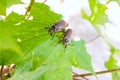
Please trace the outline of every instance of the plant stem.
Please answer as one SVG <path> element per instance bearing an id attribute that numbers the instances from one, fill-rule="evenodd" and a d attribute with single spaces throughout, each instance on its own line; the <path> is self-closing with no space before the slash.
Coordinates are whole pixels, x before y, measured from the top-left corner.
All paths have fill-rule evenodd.
<path id="1" fill-rule="evenodd" d="M 31 0 L 31 1 L 25 13 L 25 16 L 27 16 L 27 15 L 30 11 L 32 6 L 35 1 L 36 0 Z"/>
<path id="2" fill-rule="evenodd" d="M 89 43 L 99 38 L 101 36 L 99 35 L 98 35 L 92 39 L 86 42 Z"/>
<path id="3" fill-rule="evenodd" d="M 108 70 L 103 71 L 95 72 L 97 76 L 98 75 L 103 74 L 116 72 L 120 71 L 120 68 L 116 69 Z M 91 73 L 88 73 L 79 75 L 77 74 L 78 75 L 73 75 L 73 77 L 79 77 L 84 76 L 82 77 L 89 76 L 93 76 L 93 74 Z"/>
<path id="4" fill-rule="evenodd" d="M 46 1 L 48 0 L 44 0 L 43 5 Z"/>
<path id="5" fill-rule="evenodd" d="M 83 78 L 85 80 L 89 80 L 83 76 L 82 76 L 74 72 L 71 72 L 75 75 L 79 75 L 79 77 Z M 73 80 L 77 80 L 74 76 L 73 79 Z"/>

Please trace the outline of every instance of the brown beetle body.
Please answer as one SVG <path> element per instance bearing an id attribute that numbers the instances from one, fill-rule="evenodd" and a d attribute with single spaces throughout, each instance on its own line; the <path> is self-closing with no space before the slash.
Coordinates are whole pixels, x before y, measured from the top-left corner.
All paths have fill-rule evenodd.
<path id="1" fill-rule="evenodd" d="M 62 20 L 59 21 L 53 24 L 49 30 L 47 31 L 49 31 L 51 35 L 56 32 L 61 31 L 66 27 L 68 26 L 68 23 L 66 21 Z"/>
<path id="2" fill-rule="evenodd" d="M 72 31 L 73 30 L 69 29 L 65 32 L 63 39 L 63 41 L 62 41 L 65 46 L 66 49 L 68 42 L 69 44 L 70 38 L 71 40 Z"/>

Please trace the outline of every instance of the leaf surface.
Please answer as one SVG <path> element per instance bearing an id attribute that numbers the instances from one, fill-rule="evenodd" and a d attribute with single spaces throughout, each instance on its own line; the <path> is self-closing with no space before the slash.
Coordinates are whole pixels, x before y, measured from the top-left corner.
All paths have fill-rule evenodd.
<path id="1" fill-rule="evenodd" d="M 23 3 L 19 0 L 1 0 L 0 2 L 0 6 L 1 10 L 0 11 L 0 15 L 6 15 L 6 8 L 7 8 L 14 4 L 18 4 Z"/>

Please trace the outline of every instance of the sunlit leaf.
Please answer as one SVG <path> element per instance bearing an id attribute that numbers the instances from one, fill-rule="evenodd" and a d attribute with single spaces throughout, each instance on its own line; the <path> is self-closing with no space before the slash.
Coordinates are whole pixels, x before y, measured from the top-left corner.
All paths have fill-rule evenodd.
<path id="1" fill-rule="evenodd" d="M 107 21 L 108 23 L 108 19 L 106 14 L 105 13 L 106 9 L 107 11 L 107 6 L 103 4 L 100 4 L 98 1 L 94 0 L 88 0 L 89 2 L 90 9 L 92 14 L 90 15 L 92 16 L 87 16 L 85 12 L 84 11 L 83 9 L 82 12 L 82 17 L 89 20 L 94 26 L 98 25 L 99 24 L 104 25 Z"/>
<path id="2" fill-rule="evenodd" d="M 55 67 L 53 66 L 42 66 L 37 68 L 36 70 L 32 71 L 26 71 L 26 70 L 29 65 L 28 63 L 27 68 L 25 64 L 23 67 L 22 67 L 16 70 L 16 71 L 13 77 L 7 80 L 44 80 L 40 78 L 40 74 L 41 75 L 46 71 L 51 69 Z M 24 73 L 21 73 L 21 69 L 22 71 L 25 70 Z"/>
<path id="3" fill-rule="evenodd" d="M 55 22 L 59 20 L 59 18 L 60 20 L 62 16 L 59 14 L 56 15 L 56 13 L 52 11 L 49 7 L 49 6 L 46 5 L 41 3 L 35 3 L 32 8 L 31 10 L 31 14 L 29 15 L 33 16 L 33 21 L 39 23 L 43 23 L 47 25 L 45 26 L 51 25 Z"/>
<path id="4" fill-rule="evenodd" d="M 24 66 L 20 66 L 18 70 L 17 70 L 15 75 L 10 79 L 18 79 L 16 78 L 21 77 L 17 80 L 25 79 L 34 80 L 34 79 L 43 80 L 55 80 L 55 79 L 59 80 L 63 79 L 61 80 L 72 80 L 72 74 L 71 65 L 68 58 L 67 54 L 64 53 L 64 47 L 61 45 L 57 45 L 59 44 L 53 41 L 55 40 L 51 40 L 51 39 L 45 42 L 46 43 L 41 44 L 32 50 L 31 51 L 31 52 L 27 54 L 29 55 L 25 55 L 30 57 L 30 59 L 28 59 L 28 62 L 25 62 Z M 40 68 L 36 68 L 36 64 L 37 66 L 41 66 Z M 41 67 L 46 67 L 44 68 Z M 33 68 L 32 70 L 30 69 Z M 33 75 L 35 76 L 32 76 Z"/>
<path id="5" fill-rule="evenodd" d="M 108 20 L 107 19 L 107 15 L 105 14 L 105 10 L 108 8 L 104 5 L 102 4 L 98 4 L 95 6 L 95 10 L 96 10 L 91 17 L 91 22 L 92 20 L 93 24 L 103 24 L 107 22 Z"/>
<path id="6" fill-rule="evenodd" d="M 9 29 L 6 28 L 9 26 L 11 26 L 4 23 L 5 22 L 0 22 L 0 64 L 6 64 L 15 63 L 16 61 L 16 57 L 21 57 L 21 52 L 19 46 L 18 47 L 17 43 L 14 38 L 13 38 Z"/>
<path id="7" fill-rule="evenodd" d="M 23 15 L 18 15 L 17 13 L 13 12 L 11 13 L 5 18 L 5 22 L 15 23 L 18 24 L 16 23 L 20 23 L 24 22 L 25 19 Z"/>
<path id="8" fill-rule="evenodd" d="M 96 0 L 88 0 L 91 11 L 93 14 L 95 12 Z"/>
<path id="9" fill-rule="evenodd" d="M 117 64 L 117 62 L 112 55 L 111 55 L 109 59 L 105 64 L 108 69 L 115 69 L 119 68 Z M 112 75 L 112 80 L 119 80 L 120 78 L 120 72 L 113 72 Z"/>
<path id="10" fill-rule="evenodd" d="M 19 15 L 13 12 L 7 16 L 4 20 L 0 22 L 0 64 L 9 64 L 17 62 L 21 63 L 17 66 L 17 67 L 13 75 L 10 80 L 72 80 L 72 68 L 70 67 L 74 66 L 88 71 L 94 74 L 94 73 L 91 62 L 91 58 L 86 49 L 85 44 L 83 40 L 75 42 L 76 41 L 71 41 L 70 46 L 69 44 L 67 48 L 60 42 L 62 41 L 61 37 L 63 37 L 63 33 L 62 32 L 58 32 L 54 38 L 49 34 L 48 30 L 54 22 L 55 22 L 61 19 L 62 17 L 61 15 L 54 12 L 47 5 L 40 3 L 34 3 L 31 9 L 29 17 L 31 18 L 30 20 L 26 20 L 24 15 Z M 97 15 L 97 13 L 104 14 L 102 13 L 106 10 L 102 9 L 98 9 L 102 6 L 97 5 L 97 10 L 93 9 L 95 8 L 96 4 L 95 0 L 92 0 L 92 2 L 90 2 L 90 6 L 92 10 L 92 11 L 95 15 L 95 17 L 99 15 Z M 11 2 L 11 0 L 4 1 L 2 0 L 0 3 L 5 3 L 1 5 L 0 6 L 0 7 L 5 8 L 0 13 L 4 13 L 5 15 L 5 9 L 11 5 L 15 3 L 20 3 L 20 1 L 18 0 Z M 95 23 L 99 23 L 97 22 L 96 18 L 92 21 Z"/>
<path id="11" fill-rule="evenodd" d="M 114 54 L 115 54 L 120 57 L 120 50 L 115 50 Z"/>
<path id="12" fill-rule="evenodd" d="M 65 53 L 64 48 L 62 45 L 57 45 L 52 52 L 48 57 L 47 60 L 42 64 L 45 65 L 56 65 L 55 68 L 54 68 L 50 70 L 45 72 L 42 77 L 43 80 L 56 80 L 54 79 L 59 80 L 72 80 L 72 72 L 71 65 L 68 58 L 68 55 Z"/>
<path id="13" fill-rule="evenodd" d="M 61 15 L 57 14 L 50 10 L 50 8 L 46 5 L 39 3 L 35 3 L 32 8 L 31 11 L 30 15 L 33 16 L 33 20 L 32 20 L 25 22 L 22 24 L 18 26 L 19 30 L 16 36 L 17 37 L 21 40 L 20 46 L 25 50 L 26 50 L 26 51 L 31 49 L 35 47 L 35 45 L 40 44 L 42 42 L 47 41 L 50 37 L 49 32 L 48 34 L 48 29 L 50 28 L 51 24 L 52 24 L 58 20 L 61 19 Z M 47 26 L 48 28 L 46 28 Z"/>
<path id="14" fill-rule="evenodd" d="M 105 64 L 108 69 L 118 68 L 117 67 L 117 61 L 112 57 L 114 56 L 110 56 L 109 60 L 105 63 L 107 64 Z"/>
<path id="15" fill-rule="evenodd" d="M 0 12 L 1 15 L 6 15 L 6 8 L 7 8 L 14 4 L 20 4 L 22 2 L 19 0 L 1 0 L 0 3 L 0 9 L 1 7 Z"/>
<path id="16" fill-rule="evenodd" d="M 71 42 L 71 46 L 68 46 L 67 53 L 68 54 L 72 64 L 75 66 L 83 69 L 91 72 L 94 74 L 94 70 L 93 70 L 91 62 L 91 58 L 87 51 L 86 50 L 85 44 L 83 40 L 76 42 L 75 41 Z"/>

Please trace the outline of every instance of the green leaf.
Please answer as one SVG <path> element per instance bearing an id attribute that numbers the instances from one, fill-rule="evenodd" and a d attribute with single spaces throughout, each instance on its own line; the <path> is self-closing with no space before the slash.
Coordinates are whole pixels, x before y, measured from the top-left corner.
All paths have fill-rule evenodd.
<path id="1" fill-rule="evenodd" d="M 89 17 L 84 10 L 85 9 L 81 9 L 81 14 L 82 18 L 89 20 Z"/>
<path id="2" fill-rule="evenodd" d="M 52 40 L 50 38 L 49 40 L 39 44 L 39 45 L 32 49 L 30 49 L 32 50 L 25 55 L 29 57 L 30 60 L 31 58 L 32 64 L 32 69 L 36 69 L 38 66 L 42 65 L 44 61 L 48 58 L 49 54 L 50 56 L 51 54 L 53 51 L 53 50 L 57 44 L 55 44 L 57 43 Z M 53 55 L 52 58 L 54 58 Z M 32 55 L 32 56 L 31 57 L 31 55 Z M 50 61 L 50 60 L 49 59 L 49 61 Z M 46 60 L 46 62 L 47 62 L 47 61 Z"/>
<path id="3" fill-rule="evenodd" d="M 105 64 L 108 69 L 114 69 L 118 68 L 117 65 L 117 61 L 114 59 L 112 55 L 111 55 L 109 59 L 106 63 L 107 64 Z"/>
<path id="4" fill-rule="evenodd" d="M 33 16 L 33 22 L 42 23 L 46 23 L 47 27 L 48 25 L 52 25 L 52 24 L 60 19 L 61 19 L 62 16 L 59 14 L 56 15 L 56 13 L 52 11 L 49 7 L 49 6 L 46 5 L 41 3 L 34 3 L 32 8 L 30 12 L 30 15 Z"/>
<path id="5" fill-rule="evenodd" d="M 5 18 L 5 22 L 2 22 L 1 28 L 2 27 L 3 27 L 5 31 L 1 32 L 1 46 L 4 47 L 4 46 L 7 47 L 13 48 L 11 47 L 14 46 L 13 44 L 15 44 L 16 47 L 16 40 L 18 40 L 19 45 L 23 52 L 27 52 L 32 51 L 30 50 L 34 48 L 41 43 L 46 41 L 50 39 L 51 39 L 50 34 L 48 32 L 49 27 L 51 26 L 49 25 L 51 24 L 57 20 L 58 18 L 58 21 L 61 17 L 61 15 L 59 15 L 51 11 L 50 8 L 47 8 L 46 5 L 43 6 L 45 6 L 44 8 L 46 11 L 46 7 L 47 9 L 47 12 L 52 15 L 54 16 L 50 17 L 52 16 L 46 16 L 52 19 L 48 21 L 49 22 L 46 22 L 50 24 L 47 24 L 46 23 L 45 21 L 44 23 L 42 17 L 39 21 L 37 20 L 36 20 L 32 21 L 34 20 L 27 21 L 23 18 L 25 17 L 21 15 L 19 15 L 13 12 L 10 14 Z M 5 33 L 6 37 L 3 35 L 2 34 L 5 32 L 11 32 L 9 33 L 8 33 L 8 37 L 7 34 L 6 35 Z M 39 17 L 44 16 L 44 13 L 43 15 L 39 15 Z M 40 10 L 40 12 L 44 12 L 44 10 Z M 45 30 L 46 26 L 48 27 L 48 29 L 46 29 Z M 19 24 L 15 25 L 17 24 L 15 23 L 21 23 Z M 7 45 L 9 44 L 11 43 L 11 45 Z M 38 16 L 39 11 L 37 14 Z M 38 8 L 40 8 L 39 5 Z M 34 14 L 33 18 L 35 16 Z M 33 8 L 34 10 L 34 5 Z M 15 40 L 12 39 L 14 38 Z M 32 14 L 32 11 L 31 12 Z M 10 38 L 9 36 L 10 35 Z M 3 39 L 5 40 L 2 40 Z M 8 40 L 10 41 L 7 41 Z"/>
<path id="6" fill-rule="evenodd" d="M 94 24 L 105 24 L 103 23 L 107 22 L 107 14 L 106 16 L 105 12 L 107 8 L 105 5 L 101 4 L 96 4 L 94 7 L 94 9 L 92 15 L 90 17 L 90 22 L 91 20 L 92 24 L 96 25 Z"/>
<path id="7" fill-rule="evenodd" d="M 21 65 L 17 70 L 15 75 L 9 80 L 16 80 L 14 79 L 20 80 L 22 79 L 27 80 L 25 79 L 34 80 L 57 80 L 55 79 L 60 80 L 72 80 L 72 72 L 71 65 L 68 58 L 67 54 L 64 53 L 64 49 L 63 45 L 57 44 L 59 43 L 53 42 L 56 40 L 49 40 L 41 44 L 29 52 L 27 56 L 31 58 L 27 60 L 28 61 L 24 63 L 22 67 Z M 40 66 L 40 67 L 35 68 L 35 65 Z M 30 69 L 33 68 L 34 68 L 36 69 L 32 70 Z M 32 76 L 33 75 L 35 76 Z"/>
<path id="8" fill-rule="evenodd" d="M 21 49 L 22 47 L 23 51 L 27 52 L 28 50 L 32 49 L 40 43 L 45 41 L 45 40 L 47 41 L 50 37 L 49 32 L 48 34 L 48 30 L 51 24 L 53 24 L 57 20 L 61 19 L 61 15 L 55 13 L 50 10 L 51 9 L 47 7 L 49 6 L 43 4 L 37 3 L 34 4 L 40 5 L 44 6 L 43 7 L 41 10 L 41 6 L 35 6 L 33 5 L 31 12 L 31 15 L 34 17 L 33 20 L 26 21 L 22 15 L 19 15 L 13 12 L 9 15 L 6 17 L 5 22 L 7 22 L 13 24 L 17 24 L 15 27 L 11 27 L 10 29 L 13 35 L 16 39 L 20 41 L 20 44 L 19 42 Z M 46 16 L 46 12 L 51 15 L 52 16 L 47 15 Z M 34 11 L 34 9 L 38 9 L 39 11 Z M 41 14 L 39 15 L 40 12 L 44 14 Z M 48 20 L 47 22 L 43 20 Z M 46 19 L 48 18 L 51 20 Z M 45 13 L 44 11 L 45 9 Z M 33 13 L 35 12 L 35 14 Z M 16 19 L 17 17 L 17 21 Z M 18 24 L 16 23 L 20 23 Z M 47 26 L 47 30 L 46 28 Z M 36 16 L 37 15 L 39 16 Z M 44 16 L 46 17 L 43 17 Z"/>
<path id="9" fill-rule="evenodd" d="M 75 66 L 83 69 L 91 72 L 94 74 L 94 71 L 91 62 L 92 64 L 91 59 L 91 57 L 90 56 L 86 50 L 85 44 L 83 40 L 77 42 L 73 41 L 71 43 L 72 46 L 68 46 L 67 50 L 67 54 L 69 55 L 70 60 L 73 66 L 74 65 Z"/>
<path id="10" fill-rule="evenodd" d="M 55 68 L 51 69 L 50 70 L 45 72 L 42 76 L 42 80 L 72 80 L 72 72 L 71 65 L 68 58 L 68 54 L 65 53 L 65 50 L 63 46 L 61 45 L 56 45 L 58 46 L 54 47 L 54 49 L 48 57 L 44 63 L 43 61 L 43 65 L 55 65 Z"/>
<path id="11" fill-rule="evenodd" d="M 4 22 L 0 22 L 0 56 L 1 54 L 0 59 L 0 64 L 3 64 L 1 65 L 6 64 L 15 63 L 16 62 L 15 58 L 16 60 L 16 57 L 21 57 L 22 53 L 18 45 L 17 44 L 17 43 L 12 36 L 10 30 L 8 29 L 7 28 L 8 25 L 6 24 Z M 11 25 L 9 25 L 9 26 L 13 26 Z"/>
<path id="12" fill-rule="evenodd" d="M 107 68 L 108 69 L 118 69 L 119 67 L 118 68 L 117 62 L 114 58 L 112 54 L 109 59 L 105 64 L 105 65 Z M 112 80 L 119 80 L 120 78 L 120 72 L 113 72 L 112 75 Z"/>
<path id="13" fill-rule="evenodd" d="M 89 1 L 89 5 L 91 10 L 91 14 L 92 12 L 91 16 L 87 16 L 85 12 L 84 11 L 83 9 L 82 12 L 82 17 L 89 20 L 94 26 L 98 26 L 96 25 L 101 24 L 104 25 L 107 21 L 108 23 L 108 19 L 106 14 L 105 13 L 105 12 L 107 8 L 107 6 L 103 4 L 101 4 L 97 1 L 95 0 L 87 0 Z"/>
<path id="14" fill-rule="evenodd" d="M 55 67 L 53 66 L 42 66 L 37 68 L 36 70 L 32 71 L 26 71 L 27 67 L 29 67 L 29 64 L 25 64 L 24 66 L 20 67 L 18 67 L 20 68 L 16 70 L 14 76 L 7 80 L 44 80 L 40 78 L 40 74 L 41 75 L 46 71 L 51 69 Z M 21 73 L 21 71 L 24 71 L 24 73 Z"/>
<path id="15" fill-rule="evenodd" d="M 15 51 L 10 49 L 2 50 L 0 48 L 0 65 L 5 65 L 12 64 L 13 63 L 17 65 L 21 63 L 19 62 L 18 61 L 18 57 L 20 59 L 21 58 L 22 60 L 22 55 L 20 53 L 16 52 Z"/>
<path id="16" fill-rule="evenodd" d="M 119 80 L 120 78 L 120 72 L 116 72 L 112 73 L 112 80 Z"/>
<path id="17" fill-rule="evenodd" d="M 118 50 L 116 49 L 114 53 L 115 54 L 120 57 L 120 50 Z"/>
<path id="18" fill-rule="evenodd" d="M 56 34 L 55 38 L 53 40 L 52 37 L 48 32 L 48 30 L 53 23 L 61 19 L 62 16 L 52 11 L 47 5 L 39 3 L 34 3 L 34 4 L 31 9 L 30 13 L 30 17 L 34 17 L 33 18 L 32 20 L 25 20 L 24 17 L 25 16 L 19 15 L 13 12 L 8 16 L 7 16 L 3 22 L 1 22 L 0 28 L 1 32 L 0 36 L 2 36 L 0 39 L 0 44 L 4 45 L 5 46 L 0 46 L 1 48 L 0 52 L 3 56 L 1 59 L 2 62 L 1 63 L 2 65 L 3 60 L 7 63 L 5 64 L 9 64 L 12 62 L 20 62 L 15 71 L 13 77 L 9 80 L 72 80 L 72 71 L 71 67 L 74 66 L 78 67 L 91 72 L 94 74 L 94 72 L 91 63 L 91 58 L 89 54 L 87 53 L 84 42 L 83 40 L 77 42 L 73 41 L 72 41 L 70 45 L 66 48 L 60 43 L 59 45 L 59 43 L 61 39 L 60 37 L 64 35 L 60 33 Z M 21 57 L 18 55 L 19 49 L 22 49 L 23 53 L 19 54 L 25 55 Z M 48 27 L 48 29 L 45 28 Z"/>
<path id="19" fill-rule="evenodd" d="M 24 52 L 26 53 L 24 57 L 23 57 L 25 62 L 24 62 L 20 65 L 24 65 L 25 66 L 21 66 L 19 65 L 16 71 L 18 71 L 19 73 L 20 68 L 24 69 L 26 70 L 21 70 L 20 73 L 22 74 L 20 74 L 16 72 L 15 71 L 15 75 L 19 76 L 19 75 L 23 77 L 19 79 L 21 80 L 25 77 L 25 79 L 29 79 L 26 77 L 24 76 L 29 76 L 33 75 L 34 70 L 35 70 L 40 66 L 41 66 L 42 61 L 43 62 L 47 62 L 43 60 L 47 59 L 47 55 L 48 56 L 51 54 L 50 51 L 52 52 L 53 48 L 56 48 L 54 47 L 56 46 L 52 45 L 53 46 L 49 45 L 55 42 L 51 41 L 52 38 L 48 32 L 48 30 L 51 24 L 53 24 L 57 20 L 61 19 L 61 15 L 59 15 L 51 11 L 50 8 L 47 8 L 46 6 L 47 5 L 39 4 L 45 6 L 45 7 L 44 8 L 39 10 L 38 13 L 33 14 L 32 17 L 33 15 L 33 20 L 26 21 L 23 21 L 25 19 L 21 16 L 15 13 L 14 12 L 9 15 L 5 20 L 5 22 L 10 23 L 10 25 L 15 25 L 12 27 L 8 27 L 11 32 L 12 36 L 17 40 L 19 39 L 18 44 L 19 42 L 19 45 L 23 51 Z M 45 15 L 45 13 L 44 10 L 52 16 L 41 17 Z M 35 16 L 39 14 L 39 11 L 44 13 L 38 16 L 43 18 L 40 19 Z M 38 76 L 35 76 L 35 77 L 30 80 L 35 79 L 39 79 Z M 46 20 L 48 18 L 52 20 L 44 21 L 42 20 Z M 18 23 L 20 22 L 20 24 L 16 25 L 13 24 Z M 18 18 L 18 21 L 17 19 L 16 21 L 14 17 Z M 69 66 L 70 71 L 71 70 L 71 66 Z M 40 76 L 40 74 L 35 72 L 37 74 Z M 38 10 L 40 7 L 41 6 L 38 6 Z M 16 79 L 16 77 L 12 78 L 15 79 Z M 55 68 L 58 66 L 54 66 Z M 46 9 L 46 8 L 48 9 L 46 11 Z M 48 27 L 48 29 L 45 28 Z M 33 8 L 34 10 L 34 5 Z M 21 22 L 22 20 L 23 22 Z M 31 72 L 32 70 L 33 72 Z M 32 11 L 31 12 L 32 14 Z M 58 42 L 57 43 L 58 45 Z M 48 48 L 49 47 L 51 48 Z M 25 67 L 26 66 L 28 67 Z M 28 74 L 29 73 L 31 74 Z"/>
<path id="20" fill-rule="evenodd" d="M 56 64 L 56 67 L 45 72 L 42 77 L 42 80 L 72 80 L 72 72 L 71 65 L 68 63 L 70 62 L 64 61 L 65 62 L 61 61 L 63 62 L 58 62 L 58 64 Z M 66 60 L 66 59 L 61 58 L 61 59 Z"/>
<path id="21" fill-rule="evenodd" d="M 53 68 L 51 68 L 43 73 L 41 76 L 41 79 L 44 80 L 56 80 L 54 79 L 61 80 L 72 80 L 72 75 L 71 64 L 69 63 L 69 59 L 67 58 L 67 54 L 65 54 L 63 45 L 58 45 L 58 42 L 56 42 L 56 39 L 52 40 L 51 39 L 41 44 L 35 48 L 29 53 L 28 52 L 28 56 L 31 55 L 32 55 L 30 59 L 32 59 L 32 68 L 34 69 L 38 66 L 53 66 Z"/>
<path id="22" fill-rule="evenodd" d="M 91 20 L 93 23 L 94 24 L 103 24 L 107 22 L 107 14 L 106 16 L 105 12 L 107 8 L 105 5 L 101 4 L 97 4 L 95 7 L 96 9 L 95 13 L 93 13 L 92 17 L 91 15 Z"/>
<path id="23" fill-rule="evenodd" d="M 15 44 L 13 39 L 10 35 L 8 31 L 8 30 L 1 29 L 3 27 L 0 27 L 0 45 L 0 49 L 15 49 L 16 48 L 16 44 Z M 1 25 L 1 24 L 0 23 L 0 25 Z"/>
<path id="24" fill-rule="evenodd" d="M 0 3 L 0 9 L 1 7 L 0 14 L 2 15 L 6 15 L 6 8 L 7 8 L 14 4 L 18 4 L 22 2 L 19 0 L 1 0 Z"/>
<path id="25" fill-rule="evenodd" d="M 95 12 L 96 0 L 88 0 L 91 11 L 93 14 Z"/>
<path id="26" fill-rule="evenodd" d="M 26 22 L 25 21 L 25 17 L 22 15 L 18 15 L 17 13 L 13 12 L 11 13 L 5 18 L 5 22 L 13 23 L 17 23 L 15 24 L 20 23 Z"/>
<path id="27" fill-rule="evenodd" d="M 24 50 L 22 51 L 26 51 L 26 52 L 31 49 L 32 49 L 38 45 L 39 44 L 48 40 L 49 38 L 50 40 L 50 34 L 48 32 L 49 27 L 50 29 L 51 24 L 52 24 L 60 19 L 61 19 L 61 15 L 58 14 L 50 10 L 50 9 L 47 5 L 39 3 L 34 3 L 34 5 L 32 7 L 30 15 L 33 17 L 33 20 L 26 21 L 22 21 L 24 22 L 22 23 L 15 28 L 15 31 L 12 32 L 16 35 L 13 35 L 22 42 L 20 42 L 20 47 Z M 11 17 L 9 15 L 7 19 L 6 17 L 7 22 L 9 20 L 10 22 L 11 18 L 14 22 L 15 20 Z M 11 16 L 14 15 L 16 18 L 17 16 L 17 15 L 13 13 L 12 15 L 11 13 Z M 21 18 L 23 17 L 18 16 L 18 20 L 19 19 L 19 17 L 22 22 Z M 47 30 L 46 28 L 47 26 Z"/>

